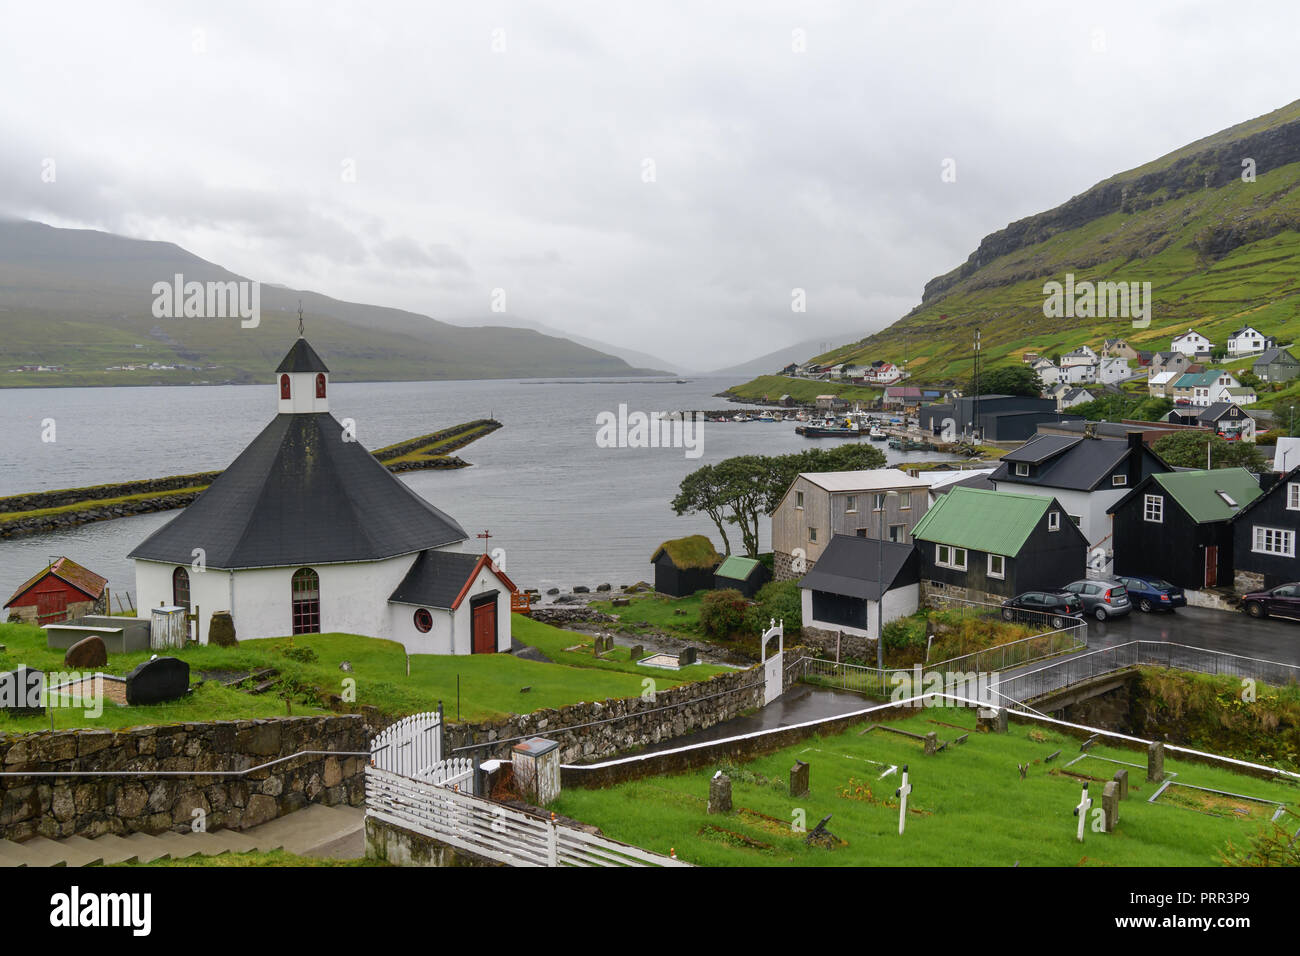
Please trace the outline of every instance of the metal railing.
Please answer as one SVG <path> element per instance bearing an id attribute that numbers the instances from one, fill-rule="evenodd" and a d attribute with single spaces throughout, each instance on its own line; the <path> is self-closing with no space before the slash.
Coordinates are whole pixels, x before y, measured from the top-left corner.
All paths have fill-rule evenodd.
<path id="1" fill-rule="evenodd" d="M 1009 699 L 1018 702 L 1030 701 L 1088 680 L 1131 667 L 1142 666 L 1162 667 L 1214 675 L 1253 679 L 1276 687 L 1300 681 L 1300 666 L 1167 642 L 1141 640 L 1070 656 L 1023 673 L 1002 678 L 998 690 Z"/>

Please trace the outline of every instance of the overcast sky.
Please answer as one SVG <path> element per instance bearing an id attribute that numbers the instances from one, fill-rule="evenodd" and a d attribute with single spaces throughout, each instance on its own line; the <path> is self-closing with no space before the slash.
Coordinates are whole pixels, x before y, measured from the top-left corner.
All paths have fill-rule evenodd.
<path id="1" fill-rule="evenodd" d="M 890 323 L 918 303 L 925 281 L 960 264 L 987 233 L 1067 199 L 1107 176 L 1300 97 L 1300 3 L 799 2 L 241 3 L 102 4 L 10 3 L 0 13 L 1 211 L 60 225 L 94 227 L 141 238 L 168 240 L 251 278 L 422 312 L 464 325 L 523 318 L 662 356 L 686 367 L 716 367 L 815 336 L 849 341 Z M 493 289 L 504 289 L 507 317 L 491 313 Z M 794 288 L 806 289 L 807 313 L 790 311 Z M 955 160 L 956 182 L 941 181 L 943 160 Z M 41 180 L 45 160 L 55 160 L 55 182 Z"/>

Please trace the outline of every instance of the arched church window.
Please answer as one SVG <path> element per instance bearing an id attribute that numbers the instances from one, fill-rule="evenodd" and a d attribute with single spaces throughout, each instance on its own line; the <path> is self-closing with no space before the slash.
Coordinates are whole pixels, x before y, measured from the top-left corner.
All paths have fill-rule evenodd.
<path id="1" fill-rule="evenodd" d="M 414 612 L 414 624 L 417 630 L 422 633 L 428 633 L 431 629 L 433 625 L 433 619 L 430 611 L 421 607 Z"/>
<path id="2" fill-rule="evenodd" d="M 288 374 L 282 374 L 280 378 L 280 398 L 285 401 L 291 397 L 290 384 L 290 378 Z"/>
<path id="3" fill-rule="evenodd" d="M 174 571 L 172 576 L 173 598 L 173 605 L 186 608 L 190 608 L 190 582 L 188 571 L 183 567 L 177 567 Z"/>
<path id="4" fill-rule="evenodd" d="M 316 399 L 324 399 L 326 396 L 326 381 L 324 373 L 318 373 L 316 377 Z"/>
<path id="5" fill-rule="evenodd" d="M 319 579 L 317 573 L 309 568 L 301 568 L 293 573 L 291 585 L 292 611 L 292 634 L 320 633 L 320 598 Z"/>

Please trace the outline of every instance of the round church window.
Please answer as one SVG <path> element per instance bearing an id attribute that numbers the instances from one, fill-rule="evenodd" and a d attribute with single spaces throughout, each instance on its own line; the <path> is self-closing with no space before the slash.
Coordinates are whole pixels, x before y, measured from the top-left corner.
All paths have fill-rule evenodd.
<path id="1" fill-rule="evenodd" d="M 418 631 L 422 633 L 426 633 L 430 631 L 432 627 L 433 621 L 431 613 L 427 609 L 421 608 L 414 613 L 414 624 Z"/>

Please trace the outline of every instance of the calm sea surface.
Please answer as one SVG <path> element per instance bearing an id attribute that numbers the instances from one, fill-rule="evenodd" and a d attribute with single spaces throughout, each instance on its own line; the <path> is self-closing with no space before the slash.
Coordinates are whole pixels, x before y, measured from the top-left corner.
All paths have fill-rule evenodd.
<path id="1" fill-rule="evenodd" d="M 632 412 L 732 407 L 713 396 L 732 382 L 705 378 L 682 383 L 474 381 L 466 382 L 334 384 L 331 388 L 331 413 L 355 421 L 358 440 L 371 449 L 480 417 L 495 417 L 505 426 L 457 453 L 474 467 L 449 471 L 414 472 L 401 477 L 420 494 L 458 520 L 470 535 L 489 529 L 492 546 L 506 549 L 506 570 L 520 587 L 549 588 L 651 580 L 650 556 L 661 541 L 693 532 L 706 533 L 721 547 L 715 527 L 704 517 L 677 517 L 668 505 L 683 477 L 697 467 L 739 454 L 780 454 L 839 439 L 809 440 L 794 435 L 792 423 L 704 423 L 702 458 L 687 459 L 682 449 L 599 448 L 596 443 L 596 415 L 625 403 Z M 128 387 L 72 389 L 0 389 L 0 495 L 219 469 L 226 467 L 277 413 L 274 386 Z M 52 535 L 0 540 L 0 601 L 53 556 L 66 555 L 108 577 L 113 590 L 134 592 L 134 574 L 126 553 L 177 512 L 166 512 L 91 524 Z M 941 456 L 887 450 L 890 463 Z M 41 441 L 45 419 L 54 419 L 56 441 Z M 763 523 L 763 546 L 768 548 L 770 528 Z"/>

